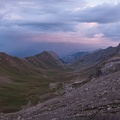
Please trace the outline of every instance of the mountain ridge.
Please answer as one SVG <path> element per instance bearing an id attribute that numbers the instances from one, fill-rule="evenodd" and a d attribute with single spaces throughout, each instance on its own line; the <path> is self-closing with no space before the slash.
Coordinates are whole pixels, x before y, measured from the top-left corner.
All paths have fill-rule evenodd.
<path id="1" fill-rule="evenodd" d="M 34 56 L 29 57 L 22 59 L 15 57 L 10 56 L 4 53 L 0 53 L 0 99 L 0 112 L 3 112 L 4 114 L 0 113 L 0 120 L 14 120 L 18 119 L 22 120 L 39 120 L 40 118 L 43 120 L 52 120 L 56 119 L 67 120 L 80 120 L 78 119 L 87 120 L 91 119 L 94 120 L 120 120 L 120 89 L 120 83 L 119 85 L 120 77 L 120 44 L 116 47 L 108 47 L 108 48 L 84 55 L 78 58 L 72 63 L 68 65 L 64 64 L 57 55 L 53 52 L 49 51 L 45 51 L 41 53 Z M 67 67 L 72 69 L 66 69 Z"/>
<path id="2" fill-rule="evenodd" d="M 64 67 L 64 66 L 57 55 L 56 56 L 58 57 L 55 57 L 55 54 L 54 56 L 49 53 L 50 52 L 45 51 L 41 53 L 33 56 L 31 57 L 26 58 L 22 58 L 14 57 L 3 52 L 0 53 L 0 57 L 1 67 L 4 66 L 2 67 L 6 66 L 10 68 L 11 66 L 11 68 L 22 69 L 23 66 L 23 69 L 31 67 L 29 68 L 32 69 L 30 68 L 35 67 L 34 65 L 34 63 L 30 61 L 32 61 L 32 60 L 36 62 L 35 64 L 39 65 L 37 66 L 35 66 L 40 68 L 43 69 L 47 69 L 48 66 L 48 69 L 54 68 L 55 65 L 56 69 L 58 68 L 59 69 L 63 69 Z M 46 60 L 48 61 L 46 62 L 50 61 L 47 65 L 45 65 L 46 63 L 45 59 Z M 54 62 L 54 66 L 53 65 Z"/>
<path id="3" fill-rule="evenodd" d="M 58 68 L 65 68 L 62 62 L 57 54 L 51 51 L 43 51 L 43 52 L 34 56 L 25 58 L 26 60 L 35 65 L 40 67 L 41 65 L 42 67 L 47 69 L 47 67 L 51 68 L 55 68 L 53 67 Z M 45 65 L 46 64 L 48 65 Z"/>
<path id="4" fill-rule="evenodd" d="M 75 66 L 75 68 L 81 67 L 82 68 L 83 67 L 84 69 L 84 66 L 90 67 L 95 65 L 106 60 L 107 59 L 108 59 L 114 56 L 119 53 L 120 49 L 120 44 L 116 47 L 109 47 L 105 49 L 103 49 L 93 53 L 91 53 L 87 55 L 79 57 L 77 60 L 72 63 L 72 66 Z"/>
<path id="5" fill-rule="evenodd" d="M 62 59 L 64 63 L 69 64 L 73 62 L 75 60 L 81 56 L 83 56 L 89 53 L 90 52 L 76 52 L 76 53 L 69 55 L 66 56 L 61 58 Z"/>
<path id="6" fill-rule="evenodd" d="M 13 112 L 21 110 L 22 106 L 24 106 L 28 104 L 30 100 L 31 105 L 37 104 L 36 103 L 40 100 L 41 102 L 43 98 L 40 97 L 45 94 L 50 94 L 49 97 L 45 97 L 44 99 L 48 99 L 54 96 L 56 96 L 54 93 L 55 90 L 60 88 L 59 87 L 54 90 L 52 90 L 49 88 L 49 84 L 54 81 L 56 81 L 52 78 L 55 77 L 63 72 L 66 69 L 61 64 L 57 64 L 61 61 L 56 61 L 59 59 L 55 58 L 54 57 L 54 56 L 47 52 L 44 52 L 39 55 L 31 57 L 32 60 L 34 60 L 32 64 L 29 60 L 25 59 L 27 58 L 22 58 L 14 57 L 2 52 L 3 53 L 0 53 L 0 96 L 0 112 L 5 112 L 3 113 L 9 112 Z M 6 105 L 7 103 L 7 107 Z"/>

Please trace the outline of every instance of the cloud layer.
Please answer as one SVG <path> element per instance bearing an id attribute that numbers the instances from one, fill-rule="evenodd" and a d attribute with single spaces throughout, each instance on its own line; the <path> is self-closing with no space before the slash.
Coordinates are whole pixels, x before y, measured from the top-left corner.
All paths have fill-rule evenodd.
<path id="1" fill-rule="evenodd" d="M 120 7 L 120 3 L 116 0 L 111 1 L 113 2 L 107 2 L 107 0 L 101 0 L 101 3 L 97 0 L 96 1 L 92 0 L 91 1 L 85 0 L 76 0 L 78 1 L 70 0 L 34 0 L 36 1 L 30 0 L 1 0 L 0 7 L 0 44 L 0 51 L 9 51 L 12 53 L 16 51 L 22 51 L 26 50 L 29 52 L 32 47 L 32 50 L 35 46 L 39 44 L 37 51 L 42 51 L 43 49 L 50 49 L 55 48 L 55 51 L 58 51 L 56 47 L 56 43 L 59 43 L 60 47 L 67 48 L 62 44 L 79 44 L 79 49 L 84 43 L 84 49 L 82 46 L 82 50 L 86 50 L 86 46 L 90 46 L 105 47 L 111 45 L 116 45 L 120 42 L 119 36 L 120 38 L 120 13 L 119 15 Z M 42 49 L 38 49 L 44 44 L 44 48 Z M 49 43 L 53 47 L 47 47 Z M 59 52 L 61 55 L 64 52 Z M 76 48 L 73 47 L 72 51 Z"/>

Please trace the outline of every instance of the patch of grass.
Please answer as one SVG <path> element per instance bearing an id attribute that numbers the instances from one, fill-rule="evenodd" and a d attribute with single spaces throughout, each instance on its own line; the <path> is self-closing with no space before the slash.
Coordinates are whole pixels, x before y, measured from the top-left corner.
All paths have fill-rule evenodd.
<path id="1" fill-rule="evenodd" d="M 49 86 L 50 80 L 44 78 L 40 76 L 24 75 L 19 75 L 15 74 L 14 76 L 11 75 L 12 82 L 11 84 L 7 84 L 0 86 L 0 112 L 12 112 L 18 110 L 20 110 L 22 106 L 25 106 L 30 100 L 33 105 L 34 105 L 39 101 L 39 97 L 37 96 L 41 96 L 47 93 L 51 92 L 49 88 Z"/>

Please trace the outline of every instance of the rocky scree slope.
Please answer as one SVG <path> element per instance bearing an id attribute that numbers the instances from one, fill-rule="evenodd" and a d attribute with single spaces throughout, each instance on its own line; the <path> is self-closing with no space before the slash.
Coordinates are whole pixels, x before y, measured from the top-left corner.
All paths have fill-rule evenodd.
<path id="1" fill-rule="evenodd" d="M 70 92 L 63 95 L 39 104 L 35 106 L 28 109 L 22 110 L 16 113 L 8 114 L 0 114 L 0 119 L 3 120 L 50 120 L 119 120 L 120 118 L 120 71 L 110 74 L 97 78 L 93 78 L 92 80 L 85 84 L 77 88 Z"/>

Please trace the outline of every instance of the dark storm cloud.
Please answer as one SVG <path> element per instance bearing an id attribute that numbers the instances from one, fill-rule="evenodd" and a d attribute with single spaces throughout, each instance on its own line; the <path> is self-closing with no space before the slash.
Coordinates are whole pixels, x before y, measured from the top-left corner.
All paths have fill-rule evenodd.
<path id="1" fill-rule="evenodd" d="M 1 24 L 5 25 L 12 26 L 18 25 L 18 27 L 23 27 L 27 29 L 47 31 L 67 31 L 75 31 L 75 27 L 81 22 L 82 23 L 86 22 L 91 23 L 91 22 L 102 23 L 107 24 L 105 23 L 119 22 L 120 20 L 120 13 L 119 15 L 120 8 L 120 4 L 112 5 L 108 4 L 104 4 L 93 7 L 87 7 L 81 10 L 74 10 L 77 2 L 74 3 L 73 2 L 73 0 L 64 0 L 60 1 L 56 0 L 37 0 L 34 2 L 31 0 L 30 1 L 26 0 L 27 1 L 20 0 L 19 2 L 16 0 L 12 0 L 10 3 L 8 0 L 8 5 L 6 10 L 1 13 L 0 14 L 0 19 L 4 19 L 1 22 Z M 12 2 L 14 7 L 12 8 L 11 9 L 12 4 Z M 18 9 L 16 6 L 14 5 L 18 5 Z M 84 3 L 82 0 L 81 3 Z M 73 6 L 71 5 L 73 3 Z M 71 3 L 70 5 L 68 4 Z M 75 3 L 75 7 L 74 5 Z"/>
<path id="2" fill-rule="evenodd" d="M 79 12 L 76 16 L 77 16 L 76 19 L 77 20 L 80 22 L 93 22 L 102 23 L 106 23 L 119 22 L 120 20 L 120 4 L 115 5 L 107 4 L 101 4 L 103 5 L 99 5 L 94 7 L 87 8 Z"/>
<path id="3" fill-rule="evenodd" d="M 1 11 L 0 16 L 2 16 L 1 20 L 1 24 L 0 29 L 4 28 L 4 30 L 11 29 L 11 28 L 16 30 L 15 26 L 17 26 L 20 30 L 21 28 L 21 27 L 27 30 L 29 29 L 34 30 L 45 32 L 52 31 L 65 31 L 63 32 L 71 31 L 75 31 L 76 23 L 76 21 L 72 20 L 73 18 L 73 16 L 71 12 L 76 6 L 77 5 L 78 7 L 78 4 L 76 3 L 80 3 L 79 6 L 83 5 L 85 1 L 81 0 L 79 2 L 73 2 L 73 0 L 37 0 L 33 2 L 32 0 L 21 0 L 19 1 L 15 0 L 11 0 L 11 2 L 7 0 L 6 1 L 8 2 L 2 1 L 1 0 L 1 5 L 2 3 L 4 7 L 2 8 L 0 8 L 2 12 Z M 20 32 L 19 30 L 18 32 Z M 9 27 L 6 27 L 7 26 Z"/>
<path id="4" fill-rule="evenodd" d="M 74 24 L 64 23 L 59 23 L 61 22 L 57 23 L 42 23 L 32 22 L 30 23 L 18 23 L 17 25 L 21 27 L 28 27 L 26 28 L 40 31 L 44 31 L 48 32 L 47 31 L 51 32 L 54 31 L 52 32 L 57 31 L 65 31 L 63 32 L 70 31 L 75 31 Z"/>
<path id="5" fill-rule="evenodd" d="M 103 34 L 104 32 L 104 37 L 106 37 L 111 40 L 114 41 L 118 41 L 119 43 L 120 39 L 120 22 L 116 22 L 118 23 L 112 23 L 106 24 L 102 25 L 104 24 L 99 25 L 98 29 L 100 30 L 98 31 L 102 31 Z"/>

